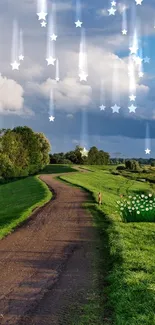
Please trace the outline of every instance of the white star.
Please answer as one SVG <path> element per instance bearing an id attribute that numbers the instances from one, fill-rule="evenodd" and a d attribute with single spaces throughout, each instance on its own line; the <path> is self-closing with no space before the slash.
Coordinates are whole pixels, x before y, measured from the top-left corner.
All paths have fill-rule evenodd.
<path id="1" fill-rule="evenodd" d="M 20 54 L 18 58 L 20 59 L 18 60 L 23 60 L 24 58 L 25 57 L 21 54 L 21 56 Z"/>
<path id="2" fill-rule="evenodd" d="M 147 148 L 145 151 L 146 154 L 150 154 L 150 152 L 151 150 Z"/>
<path id="3" fill-rule="evenodd" d="M 88 75 L 83 71 L 79 74 L 80 80 L 81 81 L 87 81 L 87 79 Z"/>
<path id="4" fill-rule="evenodd" d="M 55 79 L 58 83 L 60 79 L 61 78 L 57 77 Z"/>
<path id="5" fill-rule="evenodd" d="M 116 1 L 112 1 L 111 4 L 112 6 L 116 6 Z"/>
<path id="6" fill-rule="evenodd" d="M 137 5 L 141 5 L 143 0 L 135 0 L 136 4 Z"/>
<path id="7" fill-rule="evenodd" d="M 54 62 L 57 60 L 51 56 L 48 58 L 46 58 L 46 60 L 48 63 L 48 65 L 54 65 Z"/>
<path id="8" fill-rule="evenodd" d="M 75 22 L 76 26 L 77 27 L 81 27 L 82 23 L 82 22 L 78 20 L 78 21 Z"/>
<path id="9" fill-rule="evenodd" d="M 138 47 L 134 45 L 133 46 L 129 48 L 129 49 L 131 53 L 129 54 L 136 54 L 138 49 Z"/>
<path id="10" fill-rule="evenodd" d="M 42 23 L 41 21 L 41 27 L 46 27 L 47 23 L 48 22 L 43 21 Z"/>
<path id="11" fill-rule="evenodd" d="M 56 41 L 57 37 L 58 36 L 53 33 L 51 36 L 50 36 L 52 41 Z"/>
<path id="12" fill-rule="evenodd" d="M 135 101 L 136 97 L 136 96 L 132 94 L 132 95 L 129 96 L 130 100 L 131 101 Z"/>
<path id="13" fill-rule="evenodd" d="M 17 61 L 14 61 L 12 64 L 11 62 L 12 70 L 19 70 L 20 63 L 17 62 Z"/>
<path id="14" fill-rule="evenodd" d="M 116 9 L 115 10 L 112 6 L 109 10 L 108 8 L 109 14 L 110 15 L 115 15 Z"/>
<path id="15" fill-rule="evenodd" d="M 149 57 L 145 57 L 144 59 L 144 63 L 149 63 L 150 62 L 150 58 Z"/>
<path id="16" fill-rule="evenodd" d="M 81 151 L 82 158 L 84 156 L 88 157 L 86 156 L 88 156 L 88 152 L 84 147 Z"/>
<path id="17" fill-rule="evenodd" d="M 38 20 L 46 20 L 47 13 L 46 13 L 42 11 L 42 12 L 36 14 L 39 16 Z"/>
<path id="18" fill-rule="evenodd" d="M 134 60 L 137 65 L 140 65 L 142 63 L 143 59 L 138 56 L 137 57 L 136 56 Z"/>
<path id="19" fill-rule="evenodd" d="M 132 104 L 129 108 L 128 106 L 129 110 L 130 114 L 132 111 L 134 114 L 137 107 Z"/>
<path id="20" fill-rule="evenodd" d="M 122 29 L 122 34 L 125 35 L 127 34 L 127 30 L 125 28 L 123 31 Z"/>
<path id="21" fill-rule="evenodd" d="M 113 107 L 111 107 L 113 111 L 113 113 L 116 113 L 114 112 L 119 113 L 119 111 L 120 107 L 115 104 Z"/>
<path id="22" fill-rule="evenodd" d="M 105 105 L 104 107 L 103 103 L 99 108 L 101 108 L 99 109 L 104 111 L 106 107 Z"/>
<path id="23" fill-rule="evenodd" d="M 140 78 L 144 76 L 144 73 L 143 72 L 139 72 L 139 76 Z"/>
<path id="24" fill-rule="evenodd" d="M 54 122 L 55 118 L 54 116 L 50 116 L 49 119 L 50 121 Z"/>

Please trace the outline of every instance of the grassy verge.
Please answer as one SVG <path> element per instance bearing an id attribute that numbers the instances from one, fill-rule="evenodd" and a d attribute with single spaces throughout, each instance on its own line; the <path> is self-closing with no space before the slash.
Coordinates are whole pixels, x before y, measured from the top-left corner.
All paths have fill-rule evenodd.
<path id="1" fill-rule="evenodd" d="M 155 247 L 154 243 L 155 237 L 155 223 L 123 223 L 116 211 L 115 204 L 119 197 L 119 193 L 130 194 L 152 191 L 148 183 L 142 183 L 127 179 L 121 176 L 116 176 L 112 175 L 106 171 L 100 171 L 96 170 L 95 173 L 79 173 L 61 177 L 61 179 L 77 186 L 80 186 L 91 192 L 94 199 L 94 203 L 88 203 L 84 206 L 92 213 L 94 223 L 98 233 L 98 248 L 96 249 L 95 268 L 94 276 L 96 289 L 89 300 L 88 304 L 85 306 L 80 318 L 73 323 L 73 325 L 98 325 L 102 324 L 127 325 L 155 325 L 155 319 L 154 309 L 155 303 Z M 103 205 L 98 208 L 96 201 L 99 190 L 103 193 Z"/>
<path id="2" fill-rule="evenodd" d="M 16 227 L 30 216 L 32 212 L 36 207 L 41 207 L 52 198 L 52 194 L 48 188 L 37 176 L 33 176 L 6 184 L 0 185 L 0 208 L 1 206 L 0 213 L 0 239 L 1 239 L 12 231 Z"/>

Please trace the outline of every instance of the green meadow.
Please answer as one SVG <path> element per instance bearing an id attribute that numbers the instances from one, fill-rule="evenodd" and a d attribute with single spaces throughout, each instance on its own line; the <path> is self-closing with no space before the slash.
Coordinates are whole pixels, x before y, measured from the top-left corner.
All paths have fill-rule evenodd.
<path id="1" fill-rule="evenodd" d="M 81 312 L 81 318 L 74 319 L 72 325 L 97 325 L 101 324 L 128 325 L 151 325 L 155 324 L 155 223 L 143 222 L 137 222 L 124 223 L 116 210 L 116 201 L 120 199 L 120 193 L 125 196 L 141 193 L 153 193 L 153 189 L 149 183 L 144 183 L 129 179 L 119 175 L 115 176 L 109 172 L 108 168 L 97 168 L 92 165 L 83 167 L 94 172 L 72 174 L 61 176 L 61 179 L 75 185 L 87 190 L 93 201 L 85 203 L 85 207 L 91 212 L 98 237 L 98 245 L 95 251 L 94 284 L 94 291 L 89 298 L 89 302 Z M 99 207 L 97 203 L 97 194 L 101 190 L 103 204 Z"/>

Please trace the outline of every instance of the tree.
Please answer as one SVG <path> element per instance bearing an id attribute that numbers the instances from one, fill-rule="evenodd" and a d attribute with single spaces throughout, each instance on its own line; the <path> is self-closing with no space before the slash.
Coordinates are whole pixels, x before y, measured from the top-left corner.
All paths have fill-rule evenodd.
<path id="1" fill-rule="evenodd" d="M 94 146 L 90 148 L 88 155 L 88 164 L 93 165 L 95 165 L 99 163 L 99 154 L 98 149 Z"/>

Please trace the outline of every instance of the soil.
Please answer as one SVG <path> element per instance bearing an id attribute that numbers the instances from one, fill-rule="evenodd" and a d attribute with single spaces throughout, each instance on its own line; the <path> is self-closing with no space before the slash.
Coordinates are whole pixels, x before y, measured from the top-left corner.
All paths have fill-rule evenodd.
<path id="1" fill-rule="evenodd" d="M 92 275 L 93 247 L 95 239 L 91 216 L 82 207 L 82 203 L 88 199 L 87 194 L 78 188 L 72 187 L 64 183 L 54 179 L 55 175 L 43 175 L 39 177 L 54 191 L 54 196 L 44 207 L 37 209 L 27 221 L 10 235 L 0 241 L 0 324 L 21 325 L 67 325 L 71 324 L 72 315 L 72 310 L 76 310 L 87 301 L 87 294 L 91 290 L 92 284 Z"/>

